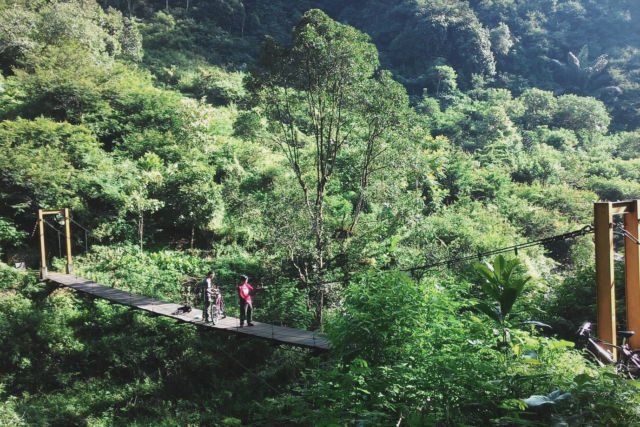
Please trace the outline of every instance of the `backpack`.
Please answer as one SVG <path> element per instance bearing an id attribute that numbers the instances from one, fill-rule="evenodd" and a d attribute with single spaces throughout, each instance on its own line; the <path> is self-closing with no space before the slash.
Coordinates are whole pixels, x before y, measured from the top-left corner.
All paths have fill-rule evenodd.
<path id="1" fill-rule="evenodd" d="M 176 311 L 170 314 L 175 315 L 180 315 L 185 314 L 191 312 L 192 308 L 189 306 L 187 305 L 179 307 Z"/>

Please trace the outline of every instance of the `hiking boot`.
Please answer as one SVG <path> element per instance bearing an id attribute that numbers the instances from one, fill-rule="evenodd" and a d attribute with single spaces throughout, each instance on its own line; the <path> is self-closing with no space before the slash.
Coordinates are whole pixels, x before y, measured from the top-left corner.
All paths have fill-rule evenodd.
<path id="1" fill-rule="evenodd" d="M 254 326 L 254 324 L 253 323 L 249 323 L 246 325 L 250 326 Z"/>

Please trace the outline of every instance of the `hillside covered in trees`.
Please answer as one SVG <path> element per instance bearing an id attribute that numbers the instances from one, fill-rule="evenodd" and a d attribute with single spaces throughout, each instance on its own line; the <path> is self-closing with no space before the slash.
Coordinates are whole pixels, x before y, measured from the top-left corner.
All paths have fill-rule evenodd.
<path id="1" fill-rule="evenodd" d="M 326 425 L 636 425 L 640 410 L 636 381 L 597 364 L 573 343 L 580 323 L 596 320 L 593 236 L 563 239 L 495 257 L 481 257 L 489 251 L 573 231 L 592 223 L 593 202 L 640 199 L 640 3 L 630 0 L 359 0 L 355 1 L 157 0 L 0 0 L 0 425 Z M 333 348 L 326 355 L 204 331 L 81 296 L 38 280 L 37 208 L 70 208 L 75 222 L 73 237 L 76 274 L 125 290 L 174 302 L 183 300 L 181 283 L 214 269 L 231 313 L 236 315 L 235 288 L 242 273 L 268 289 L 256 298 L 257 320 L 327 333 Z M 47 224 L 50 269 L 62 267 L 57 218 Z M 620 300 L 618 317 L 624 328 L 624 303 Z M 23 260 L 31 272 L 12 268 Z M 453 262 L 473 254 L 477 262 Z"/>

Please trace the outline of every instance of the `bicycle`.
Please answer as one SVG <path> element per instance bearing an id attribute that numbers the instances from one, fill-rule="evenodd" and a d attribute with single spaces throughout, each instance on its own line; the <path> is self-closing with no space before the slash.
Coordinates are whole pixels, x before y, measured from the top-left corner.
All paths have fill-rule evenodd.
<path id="1" fill-rule="evenodd" d="M 212 312 L 212 322 L 215 326 L 218 320 L 226 318 L 224 307 L 224 299 L 221 291 L 215 286 L 212 291 L 212 297 L 213 303 L 211 308 Z"/>
<path id="2" fill-rule="evenodd" d="M 636 333 L 633 331 L 618 331 L 618 335 L 622 337 L 622 343 L 620 346 L 612 344 L 598 338 L 592 337 L 592 322 L 585 322 L 577 331 L 578 336 L 582 339 L 584 347 L 593 357 L 596 362 L 601 366 L 610 365 L 615 365 L 617 372 L 632 379 L 636 379 L 640 377 L 640 352 L 631 350 L 627 342 L 628 338 L 632 337 Z M 618 360 L 615 359 L 613 353 L 609 348 L 616 348 L 618 351 Z"/>

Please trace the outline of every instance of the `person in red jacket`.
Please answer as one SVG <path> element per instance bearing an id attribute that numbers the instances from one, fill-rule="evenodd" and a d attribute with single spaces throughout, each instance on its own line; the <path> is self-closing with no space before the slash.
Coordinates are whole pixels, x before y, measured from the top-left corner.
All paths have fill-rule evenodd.
<path id="1" fill-rule="evenodd" d="M 242 275 L 244 280 L 237 288 L 239 298 L 240 310 L 240 327 L 244 326 L 245 318 L 247 322 L 247 326 L 253 326 L 252 319 L 252 296 L 256 291 L 252 285 L 248 282 L 248 278 L 246 275 Z"/>

